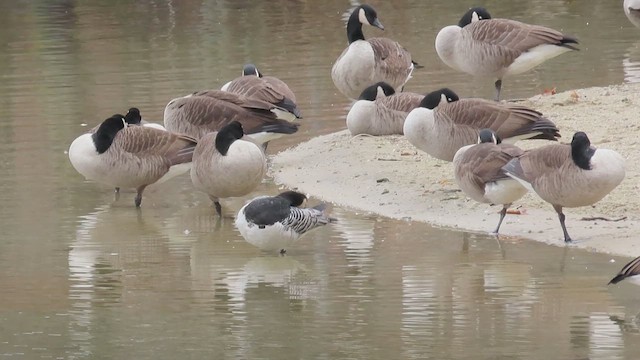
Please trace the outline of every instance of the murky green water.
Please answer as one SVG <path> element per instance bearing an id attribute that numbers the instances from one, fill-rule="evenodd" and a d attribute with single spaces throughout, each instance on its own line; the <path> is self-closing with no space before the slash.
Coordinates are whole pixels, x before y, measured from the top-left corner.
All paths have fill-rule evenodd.
<path id="1" fill-rule="evenodd" d="M 314 231 L 285 257 L 262 253 L 244 242 L 232 226 L 233 216 L 245 199 L 227 200 L 225 218 L 217 220 L 205 195 L 194 192 L 187 176 L 147 189 L 141 212 L 134 209 L 130 191 L 114 204 L 112 189 L 83 180 L 70 166 L 65 151 L 77 135 L 112 114 L 137 105 L 147 119 L 159 121 L 168 99 L 197 90 L 217 87 L 239 74 L 242 63 L 252 61 L 265 73 L 281 77 L 295 90 L 305 117 L 299 135 L 273 144 L 272 152 L 316 135 L 344 128 L 345 109 L 349 104 L 333 87 L 329 75 L 331 64 L 347 43 L 341 18 L 349 2 L 263 1 L 24 1 L 0 1 L 0 155 L 0 358 L 181 359 L 187 358 L 270 359 L 402 358 L 537 359 L 634 359 L 640 350 L 640 289 L 628 284 L 607 288 L 605 284 L 626 260 L 574 250 L 437 229 L 421 224 L 394 221 L 334 208 L 339 224 Z M 580 37 L 582 51 L 564 55 L 518 78 L 504 80 L 504 97 L 526 97 L 555 86 L 559 90 L 640 80 L 640 32 L 629 24 L 618 1 L 484 1 L 495 16 L 545 24 Z M 451 71 L 439 61 L 432 46 L 438 28 L 456 22 L 468 4 L 462 1 L 435 2 L 419 1 L 374 2 L 386 30 L 384 35 L 400 40 L 426 68 L 417 71 L 406 89 L 419 92 L 447 85 L 465 96 L 493 96 L 493 84 Z M 268 181 L 254 195 L 279 191 Z M 383 35 L 373 29 L 365 29 L 367 35 Z"/>

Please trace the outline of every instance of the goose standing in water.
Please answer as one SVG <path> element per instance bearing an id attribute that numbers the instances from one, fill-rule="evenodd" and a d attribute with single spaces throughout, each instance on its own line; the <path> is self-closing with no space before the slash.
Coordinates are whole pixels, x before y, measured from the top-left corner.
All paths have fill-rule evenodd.
<path id="1" fill-rule="evenodd" d="M 242 139 L 244 134 L 242 126 L 239 122 L 235 121 L 224 127 L 218 132 L 210 133 L 201 138 L 196 147 L 193 156 L 193 162 L 190 173 L 193 185 L 197 190 L 207 193 L 213 202 L 218 215 L 222 217 L 222 211 L 219 199 L 231 197 L 243 196 L 254 190 L 261 182 L 266 172 L 266 158 L 260 147 L 253 142 Z"/>
<path id="2" fill-rule="evenodd" d="M 375 10 L 370 6 L 365 4 L 357 7 L 352 11 L 347 23 L 347 34 L 349 45 L 338 58 L 333 66 L 331 75 L 335 85 L 340 92 L 349 98 L 356 99 L 366 87 L 381 81 L 386 82 L 394 88 L 402 90 L 403 86 L 410 78 L 415 64 L 411 58 L 411 54 L 397 42 L 386 38 L 371 38 L 366 41 L 362 31 L 363 23 L 384 30 L 384 26 L 380 23 Z"/>
<path id="3" fill-rule="evenodd" d="M 475 144 L 481 129 L 487 128 L 496 132 L 497 136 L 505 142 L 512 143 L 522 139 L 540 139 L 555 140 L 560 136 L 559 131 L 553 122 L 543 117 L 541 113 L 523 106 L 510 103 L 502 103 L 476 98 L 468 98 L 460 99 L 451 89 L 444 88 L 431 92 L 425 96 L 418 107 L 409 113 L 405 121 L 403 131 L 405 136 L 412 145 L 438 159 L 448 161 L 452 161 L 456 152 L 463 146 Z"/>
<path id="4" fill-rule="evenodd" d="M 625 265 L 615 277 L 610 280 L 608 284 L 616 284 L 621 281 L 627 279 L 633 283 L 640 284 L 640 257 L 637 257 Z"/>
<path id="5" fill-rule="evenodd" d="M 564 235 L 564 242 L 572 242 L 566 228 L 563 207 L 579 207 L 592 205 L 602 199 L 621 183 L 625 175 L 624 159 L 619 153 L 608 149 L 599 149 L 592 146 L 588 137 L 584 132 L 575 132 L 571 144 L 554 144 L 526 151 L 522 156 L 513 159 L 502 168 L 510 176 L 519 181 L 526 187 L 534 191 L 545 201 L 552 205 L 557 213 Z"/>
<path id="6" fill-rule="evenodd" d="M 296 118 L 303 118 L 296 103 L 296 97 L 288 85 L 278 78 L 270 76 L 263 76 L 253 64 L 246 64 L 243 69 L 241 76 L 225 84 L 220 90 L 226 91 L 268 102 L 289 111 Z"/>
<path id="7" fill-rule="evenodd" d="M 366 88 L 360 96 L 358 101 L 353 104 L 347 115 L 346 120 L 347 127 L 352 135 L 365 134 L 378 136 L 383 135 L 403 134 L 403 128 L 405 119 L 408 113 L 419 105 L 424 96 L 419 94 L 409 92 L 395 93 L 395 89 L 385 82 L 379 82 Z"/>
<path id="8" fill-rule="evenodd" d="M 498 234 L 502 222 L 511 204 L 525 195 L 528 190 L 517 181 L 511 178 L 502 169 L 510 160 L 523 154 L 523 150 L 513 145 L 502 144 L 494 131 L 490 129 L 482 129 L 479 133 L 478 144 L 464 146 L 457 151 L 453 160 L 455 181 L 465 194 L 477 202 L 493 204 L 503 204 L 500 214 L 500 218 L 494 233 Z"/>
<path id="9" fill-rule="evenodd" d="M 306 195 L 293 191 L 287 191 L 273 197 L 265 196 L 256 197 L 241 208 L 237 215 L 235 222 L 236 227 L 247 242 L 265 251 L 279 250 L 281 254 L 285 253 L 287 248 L 295 243 L 302 235 L 315 228 L 336 221 L 336 219 L 327 216 L 324 211 L 326 204 L 320 204 L 311 208 L 302 207 L 307 199 Z"/>
<path id="10" fill-rule="evenodd" d="M 95 133 L 87 133 L 80 136 L 73 141 L 69 149 L 69 158 L 74 168 L 87 179 L 113 186 L 117 188 L 135 188 L 137 192 L 135 203 L 136 207 L 140 207 L 144 190 L 148 185 L 165 181 L 189 170 L 196 143 L 195 139 L 161 130 L 142 126 L 128 126 L 123 116 L 118 114 L 105 120 Z"/>
<path id="11" fill-rule="evenodd" d="M 553 29 L 541 26 L 528 24 L 508 19 L 492 19 L 486 9 L 479 7 L 470 9 L 461 19 L 458 25 L 447 26 L 438 32 L 435 42 L 436 51 L 441 60 L 447 65 L 453 69 L 477 76 L 491 77 L 495 79 L 496 100 L 500 99 L 502 79 L 507 76 L 521 74 L 539 65 L 545 61 L 572 50 L 579 50 L 571 44 L 578 44 L 577 39 L 563 34 Z"/>
<path id="12" fill-rule="evenodd" d="M 215 132 L 234 121 L 240 122 L 246 134 L 259 144 L 265 144 L 269 141 L 276 139 L 285 135 L 297 132 L 299 124 L 290 122 L 279 117 L 281 115 L 287 117 L 290 113 L 267 102 L 220 90 L 207 90 L 198 92 L 182 97 L 171 100 L 164 109 L 164 125 L 167 130 L 188 135 L 198 139 L 211 132 Z"/>

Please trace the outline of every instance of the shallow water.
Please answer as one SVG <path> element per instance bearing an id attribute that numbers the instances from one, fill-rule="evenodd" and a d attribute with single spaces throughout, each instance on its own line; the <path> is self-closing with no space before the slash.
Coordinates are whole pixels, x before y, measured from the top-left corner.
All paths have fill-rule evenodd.
<path id="1" fill-rule="evenodd" d="M 70 167 L 65 150 L 77 135 L 112 114 L 137 105 L 147 120 L 160 121 L 164 107 L 171 98 L 201 89 L 218 87 L 239 74 L 243 62 L 255 62 L 264 74 L 273 74 L 287 81 L 297 94 L 304 116 L 300 133 L 269 148 L 273 152 L 316 135 L 344 128 L 344 115 L 349 103 L 333 87 L 329 74 L 331 65 L 347 42 L 341 16 L 350 5 L 342 0 L 311 3 L 300 1 L 142 1 L 1 1 L 0 102 L 0 230 L 0 357 L 13 358 L 253 358 L 550 358 L 631 359 L 639 352 L 640 292 L 630 283 L 606 288 L 606 282 L 627 260 L 575 250 L 451 231 L 333 208 L 339 224 L 314 231 L 284 257 L 262 253 L 244 242 L 232 226 L 233 216 L 245 199 L 224 201 L 225 218 L 217 220 L 206 197 L 193 191 L 187 176 L 147 189 L 140 212 L 133 208 L 133 193 L 126 191 L 116 203 L 111 188 L 85 181 Z M 527 97 L 553 87 L 559 90 L 640 80 L 640 32 L 627 21 L 618 2 L 542 1 L 484 2 L 494 15 L 548 25 L 579 37 L 581 52 L 565 54 L 520 77 L 504 80 L 504 97 Z M 387 30 L 365 29 L 366 36 L 381 35 L 397 38 L 425 68 L 416 72 L 406 89 L 421 92 L 447 85 L 464 96 L 494 96 L 491 82 L 456 73 L 439 62 L 432 45 L 438 28 L 456 22 L 468 5 L 464 2 L 393 1 L 374 4 Z M 251 196 L 279 191 L 268 181 Z"/>

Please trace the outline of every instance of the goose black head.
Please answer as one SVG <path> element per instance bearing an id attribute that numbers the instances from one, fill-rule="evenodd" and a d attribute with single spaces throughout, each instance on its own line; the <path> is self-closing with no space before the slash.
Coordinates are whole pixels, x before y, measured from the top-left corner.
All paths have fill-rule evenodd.
<path id="1" fill-rule="evenodd" d="M 501 142 L 501 138 L 491 129 L 485 128 L 481 130 L 480 131 L 478 137 L 478 143 L 487 143 L 500 144 Z"/>
<path id="2" fill-rule="evenodd" d="M 365 100 L 372 101 L 376 100 L 379 96 L 384 97 L 392 95 L 396 92 L 395 91 L 392 86 L 385 82 L 379 82 L 364 89 L 359 98 L 361 100 Z"/>
<path id="3" fill-rule="evenodd" d="M 238 121 L 234 121 L 229 124 L 223 127 L 217 134 L 215 140 L 215 146 L 219 153 L 224 156 L 226 155 L 228 151 L 231 144 L 237 140 L 242 138 L 244 134 L 242 126 Z"/>
<path id="4" fill-rule="evenodd" d="M 245 76 L 252 75 L 260 77 L 262 77 L 262 74 L 258 71 L 257 67 L 253 64 L 245 64 L 243 68 L 242 75 Z"/>
<path id="5" fill-rule="evenodd" d="M 384 31 L 384 27 L 377 17 L 377 13 L 374 8 L 366 4 L 362 4 L 354 9 L 349 18 L 347 25 L 347 34 L 349 43 L 359 40 L 364 40 L 364 35 L 362 32 L 362 25 L 364 24 L 376 27 Z"/>
<path id="6" fill-rule="evenodd" d="M 303 194 L 299 192 L 293 191 L 285 191 L 276 196 L 283 198 L 289 202 L 290 206 L 299 207 L 303 205 L 306 201 L 307 199 L 306 195 Z"/>
<path id="7" fill-rule="evenodd" d="M 97 152 L 101 154 L 108 150 L 117 134 L 120 130 L 124 129 L 127 125 L 124 116 L 116 114 L 103 121 L 96 132 L 92 136 Z"/>
<path id="8" fill-rule="evenodd" d="M 127 124 L 132 125 L 140 125 L 142 120 L 140 112 L 138 108 L 133 107 L 129 109 L 127 113 L 124 117 Z"/>
<path id="9" fill-rule="evenodd" d="M 585 132 L 576 132 L 573 137 L 571 144 L 571 155 L 574 162 L 577 166 L 585 170 L 591 170 L 590 161 L 596 150 L 592 147 L 589 139 Z"/>
<path id="10" fill-rule="evenodd" d="M 424 107 L 432 110 L 442 103 L 446 102 L 450 103 L 451 102 L 458 101 L 459 99 L 458 95 L 449 88 L 442 88 L 435 91 L 426 94 L 420 103 L 419 107 Z"/>
<path id="11" fill-rule="evenodd" d="M 473 7 L 466 12 L 459 21 L 458 26 L 462 28 L 463 27 L 477 21 L 491 19 L 491 15 L 489 13 L 485 8 L 481 7 Z"/>

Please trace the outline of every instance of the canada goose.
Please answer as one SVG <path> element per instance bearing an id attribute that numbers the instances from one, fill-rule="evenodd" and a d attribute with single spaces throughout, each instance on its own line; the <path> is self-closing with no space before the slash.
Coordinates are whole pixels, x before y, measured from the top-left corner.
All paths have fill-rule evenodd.
<path id="1" fill-rule="evenodd" d="M 214 204 L 218 215 L 222 215 L 219 199 L 222 198 L 242 196 L 251 192 L 260 184 L 266 172 L 266 157 L 258 145 L 251 141 L 241 140 L 244 134 L 242 126 L 239 122 L 233 121 L 218 132 L 210 133 L 202 137 L 195 149 L 193 156 L 193 161 L 190 174 L 193 185 L 197 190 L 207 193 Z"/>
<path id="2" fill-rule="evenodd" d="M 408 113 L 419 105 L 424 96 L 419 94 L 409 92 L 395 93 L 394 89 L 388 84 L 384 82 L 379 82 L 366 88 L 360 96 L 358 101 L 353 104 L 346 118 L 346 123 L 349 130 L 352 135 L 365 134 L 376 135 L 382 135 L 403 134 L 403 127 L 405 119 Z"/>
<path id="3" fill-rule="evenodd" d="M 293 191 L 287 191 L 273 197 L 265 196 L 256 197 L 241 208 L 235 220 L 235 225 L 245 240 L 251 244 L 265 251 L 279 250 L 282 254 L 285 250 L 307 232 L 319 226 L 325 225 L 336 220 L 327 216 L 324 212 L 325 204 L 320 204 L 312 208 L 301 207 L 307 200 L 306 195 Z"/>
<path id="4" fill-rule="evenodd" d="M 395 89 L 402 89 L 404 85 L 410 78 L 415 64 L 411 58 L 411 54 L 397 42 L 386 38 L 372 38 L 365 40 L 362 30 L 362 24 L 374 26 L 384 31 L 384 26 L 380 23 L 375 10 L 370 6 L 365 4 L 355 8 L 351 14 L 347 23 L 347 34 L 349 46 L 345 49 L 336 61 L 332 68 L 332 79 L 339 91 L 349 98 L 356 99 L 366 87 L 380 81 L 386 82 Z"/>
<path id="5" fill-rule="evenodd" d="M 246 64 L 243 68 L 242 76 L 230 81 L 221 88 L 222 91 L 227 91 L 241 95 L 265 101 L 288 111 L 297 118 L 303 118 L 297 106 L 295 96 L 289 87 L 284 82 L 277 78 L 269 76 L 263 77 L 254 64 Z"/>
<path id="6" fill-rule="evenodd" d="M 609 281 L 608 285 L 612 284 L 616 284 L 621 281 L 627 279 L 633 283 L 640 284 L 640 257 L 637 257 L 631 261 L 624 266 L 616 276 Z"/>
<path id="7" fill-rule="evenodd" d="M 556 140 L 560 135 L 557 128 L 553 122 L 543 117 L 541 113 L 520 105 L 509 103 L 502 103 L 476 98 L 459 99 L 453 91 L 447 88 L 443 88 L 430 93 L 425 96 L 418 107 L 409 113 L 405 121 L 403 131 L 409 142 L 419 149 L 436 158 L 447 161 L 452 161 L 457 150 L 463 146 L 476 143 L 480 129 L 487 128 L 492 129 L 504 142 L 511 143 L 521 139 L 539 139 Z"/>
<path id="8" fill-rule="evenodd" d="M 280 119 L 276 113 L 281 114 L 274 105 L 260 100 L 252 99 L 230 92 L 215 90 L 197 92 L 183 97 L 171 100 L 167 105 L 164 112 L 164 124 L 166 129 L 173 132 L 186 134 L 195 138 L 199 139 L 208 133 L 220 130 L 224 126 L 234 121 L 240 122 L 246 134 L 258 143 L 263 144 L 287 134 L 294 134 L 298 129 L 299 124 Z"/>
<path id="9" fill-rule="evenodd" d="M 564 235 L 565 242 L 572 242 L 565 226 L 565 216 L 562 211 L 563 207 L 578 207 L 591 205 L 600 200 L 618 186 L 624 178 L 625 172 L 624 160 L 620 154 L 612 150 L 604 149 L 598 149 L 592 146 L 588 137 L 584 132 L 576 132 L 570 144 L 557 144 L 549 145 L 527 151 L 519 157 L 513 159 L 502 168 L 510 176 L 519 181 L 528 188 L 534 191 L 544 200 L 552 205 L 557 213 Z"/>
<path id="10" fill-rule="evenodd" d="M 447 65 L 453 69 L 477 76 L 482 76 L 495 78 L 496 100 L 500 100 L 500 94 L 503 77 L 523 73 L 565 52 L 578 49 L 570 44 L 578 44 L 577 39 L 563 34 L 556 30 L 541 26 L 528 24 L 508 19 L 492 19 L 486 9 L 479 7 L 474 7 L 467 11 L 458 24 L 445 27 L 438 32 L 435 42 L 436 51 L 441 60 Z"/>
<path id="11" fill-rule="evenodd" d="M 69 149 L 69 158 L 74 168 L 87 179 L 117 187 L 136 188 L 137 194 L 135 201 L 136 207 L 140 207 L 144 189 L 150 184 L 163 182 L 189 170 L 196 142 L 193 138 L 143 126 L 128 126 L 123 116 L 118 114 L 105 120 L 95 133 L 85 133 L 74 140 Z"/>
<path id="12" fill-rule="evenodd" d="M 494 233 L 498 234 L 502 222 L 510 205 L 525 195 L 527 191 L 519 182 L 506 175 L 502 167 L 515 157 L 522 155 L 523 150 L 513 145 L 501 143 L 495 132 L 490 129 L 482 129 L 479 133 L 478 144 L 464 146 L 457 151 L 453 160 L 455 181 L 464 193 L 477 202 L 503 205 L 499 221 Z"/>
<path id="13" fill-rule="evenodd" d="M 624 11 L 627 17 L 631 22 L 631 23 L 637 27 L 640 27 L 640 0 L 624 0 L 623 5 Z"/>

